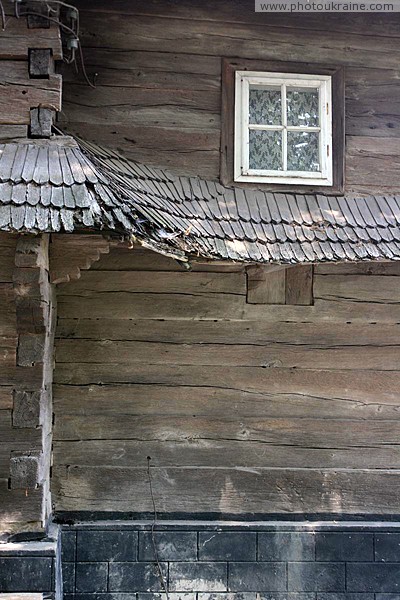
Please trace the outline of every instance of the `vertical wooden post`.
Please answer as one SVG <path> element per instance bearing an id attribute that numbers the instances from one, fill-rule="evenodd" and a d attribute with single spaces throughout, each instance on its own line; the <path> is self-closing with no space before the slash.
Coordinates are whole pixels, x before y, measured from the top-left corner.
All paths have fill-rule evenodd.
<path id="1" fill-rule="evenodd" d="M 33 448 L 28 452 L 12 452 L 10 467 L 10 488 L 15 489 L 22 488 L 26 490 L 40 488 L 42 492 L 42 511 L 38 518 L 45 522 L 51 511 L 50 494 L 50 477 L 52 426 L 52 380 L 55 313 L 55 296 L 53 287 L 49 282 L 48 235 L 41 236 L 21 236 L 17 243 L 13 280 L 16 308 L 18 344 L 17 351 L 17 369 L 16 386 L 13 397 L 13 427 L 20 429 L 41 428 L 41 447 Z"/>

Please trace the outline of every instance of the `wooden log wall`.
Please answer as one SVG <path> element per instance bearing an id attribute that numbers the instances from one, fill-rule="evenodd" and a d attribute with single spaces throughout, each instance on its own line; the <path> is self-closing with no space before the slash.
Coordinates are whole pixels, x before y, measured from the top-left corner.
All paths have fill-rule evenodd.
<path id="1" fill-rule="evenodd" d="M 40 111 L 40 121 L 43 121 L 44 111 L 56 112 L 61 110 L 61 76 L 55 73 L 55 61 L 62 59 L 62 50 L 59 26 L 46 20 L 41 23 L 31 23 L 28 17 L 22 15 L 19 19 L 14 16 L 14 6 L 10 0 L 6 0 L 4 4 L 6 12 L 5 28 L 0 31 L 0 78 L 1 82 L 0 97 L 0 140 L 27 137 L 30 132 L 34 133 L 35 127 L 31 125 L 31 116 L 36 122 Z M 40 128 L 36 128 L 36 137 L 42 137 Z M 22 14 L 27 8 L 27 4 L 20 8 Z M 36 12 L 40 5 L 36 4 Z M 43 137 L 48 137 L 48 132 Z"/>
<path id="2" fill-rule="evenodd" d="M 149 514 L 153 510 L 146 467 L 149 456 L 157 511 L 170 515 L 259 515 L 306 513 L 320 514 L 399 514 L 400 481 L 400 264 L 318 265 L 313 272 L 313 305 L 248 304 L 246 269 L 240 265 L 196 264 L 192 272 L 185 272 L 176 262 L 145 250 L 116 247 L 81 274 L 81 279 L 58 285 L 58 318 L 54 396 L 55 427 L 54 440 L 53 497 L 57 511 L 111 511 Z"/>
<path id="3" fill-rule="evenodd" d="M 365 15 L 323 15 L 255 14 L 253 0 L 222 0 L 218 2 L 198 0 L 179 2 L 173 0 L 101 1 L 77 0 L 81 13 L 82 40 L 88 73 L 96 79 L 96 89 L 91 88 L 71 70 L 64 74 L 63 127 L 69 132 L 118 149 L 130 158 L 152 164 L 173 167 L 185 173 L 214 178 L 219 176 L 221 114 L 221 57 L 309 63 L 311 72 L 314 63 L 345 67 L 346 116 L 346 190 L 360 192 L 398 191 L 400 187 L 397 175 L 400 161 L 400 20 L 398 13 Z"/>

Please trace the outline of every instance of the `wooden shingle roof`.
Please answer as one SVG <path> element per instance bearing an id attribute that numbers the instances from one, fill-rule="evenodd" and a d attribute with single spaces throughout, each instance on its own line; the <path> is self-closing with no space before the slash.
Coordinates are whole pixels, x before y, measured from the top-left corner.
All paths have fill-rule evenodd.
<path id="1" fill-rule="evenodd" d="M 354 198 L 310 194 L 305 195 L 273 193 L 239 188 L 227 188 L 214 181 L 177 175 L 167 171 L 128 161 L 113 151 L 67 137 L 59 137 L 49 141 L 42 140 L 0 145 L 0 229 L 8 231 L 41 232 L 71 231 L 84 229 L 111 230 L 131 236 L 157 251 L 184 259 L 192 255 L 204 257 L 250 262 L 296 263 L 350 260 L 400 260 L 400 197 L 395 196 Z"/>

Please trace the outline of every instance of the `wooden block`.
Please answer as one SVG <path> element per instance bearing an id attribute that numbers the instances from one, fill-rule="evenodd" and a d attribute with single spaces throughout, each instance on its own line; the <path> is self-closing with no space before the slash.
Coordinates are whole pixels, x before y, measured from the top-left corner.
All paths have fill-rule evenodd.
<path id="1" fill-rule="evenodd" d="M 40 478 L 40 452 L 34 452 L 24 453 L 22 452 L 13 452 L 10 461 L 10 489 L 36 489 Z"/>
<path id="2" fill-rule="evenodd" d="M 286 269 L 286 304 L 299 305 L 312 305 L 313 301 L 313 293 L 312 289 L 313 285 L 313 265 L 299 265 Z"/>
<path id="3" fill-rule="evenodd" d="M 50 28 L 49 13 L 49 8 L 47 4 L 43 3 L 43 4 L 36 2 L 28 2 L 26 8 L 28 29 Z"/>
<path id="4" fill-rule="evenodd" d="M 29 49 L 29 76 L 32 78 L 49 78 L 50 71 L 52 66 L 52 56 L 51 49 L 35 48 Z"/>
<path id="5" fill-rule="evenodd" d="M 285 289 L 286 285 L 285 272 L 285 268 L 281 267 L 271 271 L 268 267 L 258 265 L 247 268 L 247 303 L 252 304 L 285 304 Z"/>
<path id="6" fill-rule="evenodd" d="M 40 403 L 41 395 L 40 391 L 32 392 L 18 390 L 14 390 L 13 397 L 13 410 L 12 415 L 13 423 L 13 427 L 22 428 L 30 428 L 39 427 L 40 423 Z"/>
<path id="7" fill-rule="evenodd" d="M 53 109 L 39 107 L 31 109 L 30 114 L 30 133 L 31 137 L 45 137 L 47 138 L 51 136 L 53 120 L 55 113 Z"/>
<path id="8" fill-rule="evenodd" d="M 13 140 L 22 138 L 26 138 L 28 134 L 28 129 L 27 125 L 10 125 L 4 124 L 0 126 L 0 138 L 1 142 L 8 140 Z"/>

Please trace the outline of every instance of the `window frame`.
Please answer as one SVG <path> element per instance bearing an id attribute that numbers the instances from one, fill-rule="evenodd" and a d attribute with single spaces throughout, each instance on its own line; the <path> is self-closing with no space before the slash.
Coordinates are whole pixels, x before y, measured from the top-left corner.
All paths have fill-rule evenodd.
<path id="1" fill-rule="evenodd" d="M 332 167 L 332 109 L 331 76 L 310 74 L 236 70 L 235 76 L 235 91 L 234 180 L 238 181 L 292 184 L 305 185 L 320 185 L 333 186 Z M 263 169 L 249 169 L 249 130 L 276 131 L 283 131 L 282 156 L 284 170 L 280 171 Z M 291 171 L 287 169 L 287 135 L 289 131 L 310 132 L 314 131 L 319 133 L 320 137 L 319 152 L 320 171 Z M 280 87 L 282 91 L 282 120 L 280 125 L 250 125 L 249 120 L 249 91 L 251 85 L 258 86 L 273 86 Z M 287 125 L 286 96 L 287 87 L 293 88 L 300 87 L 304 88 L 308 87 L 319 90 L 319 127 L 292 126 Z"/>
<path id="2" fill-rule="evenodd" d="M 220 165 L 220 180 L 223 185 L 227 186 L 285 193 L 325 193 L 343 195 L 345 184 L 345 90 L 344 67 L 284 61 L 251 59 L 236 59 L 222 58 L 221 132 Z M 301 73 L 307 75 L 311 73 L 317 77 L 327 75 L 331 77 L 332 152 L 332 185 L 328 186 L 321 183 L 304 184 L 304 180 L 300 185 L 298 179 L 293 183 L 288 183 L 281 181 L 277 183 L 267 182 L 264 177 L 258 181 L 235 181 L 234 165 L 235 161 L 234 144 L 235 116 L 235 77 L 237 71 L 252 71 L 270 73 L 297 74 Z"/>

